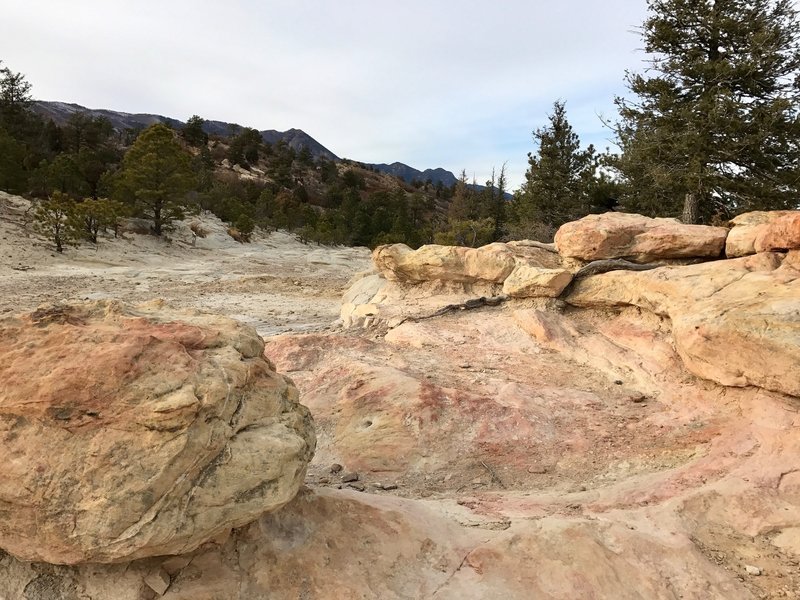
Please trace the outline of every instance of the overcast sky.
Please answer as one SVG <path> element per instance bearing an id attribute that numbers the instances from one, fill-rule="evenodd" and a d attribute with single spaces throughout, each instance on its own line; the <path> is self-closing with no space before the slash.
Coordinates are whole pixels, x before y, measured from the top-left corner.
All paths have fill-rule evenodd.
<path id="1" fill-rule="evenodd" d="M 366 162 L 404 162 L 418 169 L 444 167 L 458 174 L 462 168 L 482 182 L 494 167 L 506 163 L 513 190 L 523 181 L 528 152 L 534 149 L 531 131 L 545 123 L 554 99 L 566 100 L 568 117 L 584 143 L 607 147 L 610 136 L 597 115 L 614 117 L 613 95 L 624 93 L 624 69 L 642 69 L 644 57 L 636 30 L 646 16 L 645 0 L 459 0 L 380 2 L 373 0 L 278 0 L 246 1 L 174 0 L 125 2 L 109 0 L 2 0 L 0 24 L 0 61 L 27 76 L 36 98 L 72 102 L 95 108 L 162 114 L 184 120 L 193 114 L 262 129 L 301 128 L 338 155 Z"/>

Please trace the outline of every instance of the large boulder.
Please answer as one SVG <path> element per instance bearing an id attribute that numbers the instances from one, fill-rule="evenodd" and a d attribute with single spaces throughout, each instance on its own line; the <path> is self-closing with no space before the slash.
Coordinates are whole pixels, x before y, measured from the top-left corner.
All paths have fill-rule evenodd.
<path id="1" fill-rule="evenodd" d="M 0 448 L 5 463 L 0 473 L 0 548 L 24 560 L 62 564 L 120 562 L 142 557 L 189 552 L 220 533 L 243 525 L 293 499 L 303 480 L 315 446 L 313 423 L 292 382 L 276 372 L 263 355 L 263 342 L 253 329 L 223 317 L 169 310 L 158 302 L 134 308 L 112 301 L 48 308 L 0 321 Z"/>
<path id="2" fill-rule="evenodd" d="M 753 386 L 800 397 L 800 380 L 795 374 L 800 372 L 800 251 L 785 255 L 777 253 L 762 253 L 754 256 L 689 266 L 660 268 L 644 272 L 617 271 L 578 280 L 566 300 L 570 304 L 582 307 L 636 306 L 671 319 L 676 348 L 688 369 L 694 374 L 727 386 Z"/>
<path id="3" fill-rule="evenodd" d="M 800 249 L 800 211 L 793 211 L 782 214 L 770 222 L 758 235 L 755 240 L 754 245 L 756 252 L 784 251 L 791 250 Z"/>
<path id="4" fill-rule="evenodd" d="M 727 237 L 725 251 L 727 258 L 733 258 L 751 255 L 756 253 L 755 244 L 757 238 L 768 230 L 771 223 L 786 215 L 797 214 L 797 211 L 752 211 L 737 216 L 729 222 L 733 226 Z"/>
<path id="5" fill-rule="evenodd" d="M 596 215 L 590 215 L 579 220 L 565 224 L 556 233 L 555 242 L 561 256 L 589 261 L 616 258 L 624 258 L 641 263 L 667 259 L 696 258 L 716 258 L 721 256 L 728 231 L 726 228 L 697 225 L 685 225 L 674 219 L 662 218 L 651 218 L 636 214 L 620 213 L 607 213 Z"/>
<path id="6" fill-rule="evenodd" d="M 436 280 L 465 283 L 485 282 L 502 283 L 515 267 L 514 253 L 504 244 L 497 243 L 477 248 L 471 248 L 455 246 L 426 245 L 414 251 L 403 244 L 398 244 L 377 247 L 373 254 L 373 260 L 376 267 L 387 280 L 409 283 L 417 283 Z"/>

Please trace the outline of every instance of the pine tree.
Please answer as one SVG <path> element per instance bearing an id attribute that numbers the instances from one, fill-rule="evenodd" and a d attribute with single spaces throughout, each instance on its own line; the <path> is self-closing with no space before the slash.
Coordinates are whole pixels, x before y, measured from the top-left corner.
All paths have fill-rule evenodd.
<path id="1" fill-rule="evenodd" d="M 125 155 L 118 193 L 133 203 L 144 217 L 153 221 L 153 232 L 157 235 L 161 235 L 164 229 L 169 227 L 174 220 L 183 218 L 188 204 L 186 195 L 192 186 L 193 176 L 190 165 L 190 157 L 176 140 L 173 131 L 162 124 L 155 124 L 143 131 Z"/>
<path id="2" fill-rule="evenodd" d="M 590 196 L 597 164 L 594 147 L 590 145 L 582 151 L 580 140 L 567 119 L 564 101 L 555 101 L 552 112 L 548 117 L 550 124 L 533 132 L 534 139 L 539 146 L 536 154 L 528 153 L 529 165 L 525 181 L 517 198 L 516 213 L 521 220 L 558 226 L 568 221 L 584 216 L 590 212 Z"/>
<path id="3" fill-rule="evenodd" d="M 54 243 L 58 253 L 62 253 L 65 246 L 73 242 L 77 236 L 74 226 L 75 202 L 66 195 L 56 191 L 48 198 L 42 200 L 37 203 L 33 212 L 34 224 L 34 229 L 39 233 Z"/>
<path id="4" fill-rule="evenodd" d="M 798 116 L 800 57 L 798 18 L 790 0 L 648 0 L 649 14 L 642 28 L 645 51 L 651 56 L 646 74 L 626 74 L 627 85 L 637 99 L 616 98 L 621 118 L 615 127 L 622 154 L 615 164 L 627 184 L 624 207 L 649 214 L 682 216 L 687 223 L 707 219 L 716 214 L 727 216 L 744 210 L 789 208 L 797 205 L 800 159 L 800 122 Z"/>
<path id="5" fill-rule="evenodd" d="M 204 131 L 203 127 L 206 121 L 198 115 L 194 115 L 190 117 L 181 131 L 181 135 L 188 144 L 194 147 L 205 147 L 208 142 L 208 134 Z"/>

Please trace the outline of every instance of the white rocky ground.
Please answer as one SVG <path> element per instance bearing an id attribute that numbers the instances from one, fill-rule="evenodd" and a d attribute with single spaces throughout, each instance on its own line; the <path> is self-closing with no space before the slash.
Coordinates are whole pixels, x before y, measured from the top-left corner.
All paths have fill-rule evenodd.
<path id="1" fill-rule="evenodd" d="M 261 335 L 268 336 L 276 333 L 324 329 L 337 319 L 341 294 L 352 274 L 370 268 L 370 254 L 367 248 L 331 248 L 301 243 L 296 236 L 281 231 L 269 233 L 257 232 L 250 244 L 239 244 L 227 234 L 225 225 L 211 214 L 205 214 L 183 221 L 163 239 L 132 233 L 123 233 L 120 239 L 105 236 L 97 246 L 86 243 L 66 249 L 60 256 L 50 243 L 31 231 L 27 217 L 29 202 L 0 192 L 0 314 L 21 312 L 49 302 L 114 298 L 136 303 L 160 298 L 177 307 L 191 307 L 227 315 L 254 326 Z M 199 222 L 210 234 L 192 245 L 191 222 Z"/>
<path id="2" fill-rule="evenodd" d="M 418 283 L 390 282 L 377 297 L 365 292 L 350 308 L 372 328 L 341 330 L 335 325 L 341 295 L 352 275 L 372 268 L 367 249 L 308 247 L 284 232 L 257 236 L 252 244 L 236 244 L 212 216 L 200 219 L 211 235 L 193 245 L 188 223 L 181 224 L 168 241 L 136 234 L 70 249 L 61 257 L 25 228 L 25 201 L 0 194 L 0 312 L 26 312 L 44 302 L 115 298 L 134 303 L 161 298 L 174 306 L 216 311 L 253 325 L 266 337 L 266 357 L 293 380 L 315 420 L 317 451 L 300 494 L 286 506 L 176 557 L 153 556 L 121 564 L 61 566 L 24 562 L 0 551 L 0 599 L 85 600 L 414 599 L 737 599 L 800 598 L 800 405 L 795 391 L 800 333 L 800 251 L 765 253 L 745 259 L 639 273 L 613 273 L 582 279 L 564 299 L 515 297 L 505 303 L 424 318 L 440 306 L 504 289 L 493 274 L 467 292 L 462 278 L 431 281 L 429 265 L 472 268 L 474 251 L 443 249 L 447 260 L 394 261 L 391 273 L 422 273 Z M 525 246 L 484 251 L 492 273 L 513 255 L 539 252 Z M 18 411 L 0 415 L 0 440 L 18 445 Z M 33 340 L 43 335 L 36 319 L 7 319 L 6 333 L 26 321 Z M 17 379 L 29 376 L 25 341 L 17 344 Z M 664 250 L 679 246 L 670 226 L 657 234 Z M 82 356 L 64 356 L 60 368 L 85 367 Z M 164 359 L 136 372 L 163 374 Z M 719 257 L 724 231 L 704 257 Z M 24 394 L 16 393 L 16 403 L 36 412 Z M 0 410 L 11 395 L 0 386 Z M 40 374 L 53 357 L 46 355 L 37 364 Z M 34 472 L 38 453 L 27 454 Z M 35 451 L 38 436 L 27 436 Z"/>

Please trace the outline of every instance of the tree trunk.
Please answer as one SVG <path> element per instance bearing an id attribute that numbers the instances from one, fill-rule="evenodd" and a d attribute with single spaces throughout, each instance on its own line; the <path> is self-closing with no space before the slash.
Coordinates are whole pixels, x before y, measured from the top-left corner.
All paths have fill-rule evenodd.
<path id="1" fill-rule="evenodd" d="M 156 236 L 161 236 L 162 232 L 161 208 L 160 204 L 156 204 L 153 208 L 153 220 L 154 222 L 153 227 L 153 231 Z"/>
<path id="2" fill-rule="evenodd" d="M 699 220 L 699 205 L 700 201 L 699 196 L 691 192 L 687 192 L 684 203 L 682 219 L 681 219 L 684 224 L 696 224 Z"/>

